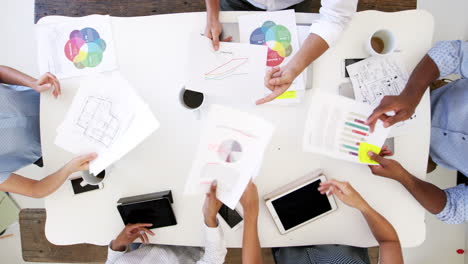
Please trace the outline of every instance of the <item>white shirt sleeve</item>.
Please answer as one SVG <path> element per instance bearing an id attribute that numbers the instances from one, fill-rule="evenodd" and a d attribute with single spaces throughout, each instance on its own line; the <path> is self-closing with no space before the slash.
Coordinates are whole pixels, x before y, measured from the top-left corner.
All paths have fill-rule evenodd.
<path id="1" fill-rule="evenodd" d="M 205 252 L 202 258 L 198 262 L 197 260 L 197 264 L 223 264 L 227 253 L 227 249 L 225 243 L 222 230 L 218 223 L 218 227 L 214 228 L 210 228 L 204 225 L 205 233 Z"/>
<path id="2" fill-rule="evenodd" d="M 326 41 L 329 46 L 330 47 L 334 46 L 343 31 L 352 18 L 357 9 L 358 0 L 322 0 L 321 3 L 322 6 L 319 11 L 320 15 L 320 19 L 316 21 L 311 25 L 309 33 L 318 35 L 319 36 Z"/>
<path id="3" fill-rule="evenodd" d="M 109 244 L 108 249 L 108 254 L 107 259 L 105 263 L 106 264 L 112 264 L 114 263 L 126 253 L 127 253 L 128 249 L 128 247 L 123 251 L 115 251 L 111 249 L 112 240 Z"/>

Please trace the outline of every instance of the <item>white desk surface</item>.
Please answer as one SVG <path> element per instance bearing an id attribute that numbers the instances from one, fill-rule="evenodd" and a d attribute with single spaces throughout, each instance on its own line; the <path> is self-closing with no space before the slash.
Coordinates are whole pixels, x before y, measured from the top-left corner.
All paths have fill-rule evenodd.
<path id="1" fill-rule="evenodd" d="M 202 246 L 203 240 L 201 210 L 204 196 L 183 196 L 183 188 L 195 153 L 202 121 L 196 121 L 194 114 L 181 107 L 178 102 L 179 92 L 184 83 L 185 60 L 190 30 L 203 30 L 205 19 L 205 13 L 188 13 L 128 18 L 112 18 L 115 45 L 121 72 L 145 99 L 161 123 L 161 127 L 144 142 L 115 164 L 114 169 L 105 183 L 104 189 L 74 196 L 68 182 L 46 199 L 47 220 L 46 225 L 46 236 L 52 243 L 61 245 L 79 243 L 108 244 L 124 227 L 116 206 L 117 200 L 122 197 L 172 189 L 175 201 L 173 205 L 179 225 L 155 230 L 157 235 L 151 239 L 151 243 Z M 396 182 L 372 175 L 367 166 L 338 161 L 310 153 L 303 153 L 301 145 L 309 91 L 303 103 L 293 107 L 274 106 L 244 107 L 243 109 L 273 122 L 277 127 L 269 146 L 259 175 L 255 180 L 261 197 L 272 190 L 317 168 L 322 168 L 329 178 L 349 181 L 371 205 L 391 222 L 397 231 L 403 246 L 410 247 L 420 245 L 425 239 L 424 210 L 401 185 Z M 312 89 L 336 91 L 341 81 L 343 58 L 365 57 L 364 42 L 374 30 L 386 28 L 394 32 L 409 69 L 413 69 L 432 44 L 433 18 L 427 11 L 412 11 L 386 13 L 371 11 L 357 13 L 337 45 L 313 63 Z M 322 244 L 346 244 L 365 247 L 377 244 L 361 214 L 337 200 L 339 209 L 333 213 L 286 235 L 279 233 L 264 203 L 260 205 L 259 234 L 262 247 Z M 61 122 L 78 86 L 78 78 L 63 80 L 63 95 L 56 101 L 49 92 L 41 95 L 41 134 L 46 173 L 54 172 L 74 156 L 53 144 L 57 127 Z M 394 158 L 419 178 L 424 179 L 429 148 L 430 122 L 430 105 L 427 93 L 419 106 L 418 126 L 411 135 L 397 138 L 395 144 L 396 154 Z M 228 247 L 241 247 L 242 230 L 232 231 L 222 222 Z M 221 15 L 221 22 L 236 22 L 236 16 L 245 12 L 226 12 Z M 314 16 L 310 14 L 297 14 L 298 23 L 310 23 Z M 44 23 L 69 19 L 62 17 L 45 17 L 38 23 Z M 213 98 L 207 98 L 206 106 L 213 102 L 230 104 Z"/>

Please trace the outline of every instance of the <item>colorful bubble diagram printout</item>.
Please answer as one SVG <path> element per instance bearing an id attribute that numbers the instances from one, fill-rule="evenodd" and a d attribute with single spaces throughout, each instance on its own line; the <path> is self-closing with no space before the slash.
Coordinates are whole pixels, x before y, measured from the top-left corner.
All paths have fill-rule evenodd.
<path id="1" fill-rule="evenodd" d="M 79 69 L 83 69 L 87 67 L 92 68 L 98 66 L 101 62 L 103 58 L 103 53 L 106 48 L 106 42 L 102 39 L 100 37 L 99 33 L 93 28 L 88 27 L 80 30 L 75 30 L 70 33 L 70 37 L 65 45 L 64 50 L 66 57 L 73 63 L 75 67 Z"/>
<path id="2" fill-rule="evenodd" d="M 251 33 L 250 38 L 250 43 L 258 45 L 268 45 L 267 66 L 273 67 L 280 65 L 286 57 L 290 56 L 292 52 L 291 37 L 290 31 L 285 26 L 279 25 L 271 21 L 265 21 L 262 26 L 256 29 Z"/>

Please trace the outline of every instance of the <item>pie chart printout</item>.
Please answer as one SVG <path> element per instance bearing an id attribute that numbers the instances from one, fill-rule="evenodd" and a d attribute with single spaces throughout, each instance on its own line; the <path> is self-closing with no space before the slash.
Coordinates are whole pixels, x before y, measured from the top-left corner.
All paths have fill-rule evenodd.
<path id="1" fill-rule="evenodd" d="M 284 59 L 292 54 L 291 35 L 290 31 L 286 27 L 282 25 L 278 25 L 274 22 L 270 21 L 265 21 L 261 27 L 257 28 L 251 33 L 250 38 L 250 44 L 260 45 L 264 45 L 268 46 L 267 65 L 268 66 L 272 67 L 280 65 L 284 60 Z"/>
<path id="2" fill-rule="evenodd" d="M 80 30 L 73 30 L 70 34 L 69 39 L 65 45 L 64 49 L 65 55 L 69 61 L 71 61 L 77 69 L 92 68 L 97 66 L 101 63 L 103 58 L 103 54 L 106 48 L 106 42 L 101 38 L 99 34 L 95 29 L 90 27 L 87 27 Z"/>
<path id="3" fill-rule="evenodd" d="M 225 140 L 220 146 L 218 152 L 219 158 L 223 161 L 229 163 L 234 163 L 240 160 L 242 155 L 242 147 L 241 145 L 238 141 L 230 139 L 229 140 Z"/>

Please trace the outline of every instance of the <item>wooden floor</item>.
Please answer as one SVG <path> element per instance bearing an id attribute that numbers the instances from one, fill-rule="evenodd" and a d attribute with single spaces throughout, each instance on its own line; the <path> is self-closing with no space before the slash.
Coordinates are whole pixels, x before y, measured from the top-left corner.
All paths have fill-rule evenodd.
<path id="1" fill-rule="evenodd" d="M 205 11 L 205 0 L 35 0 L 35 22 L 45 16 L 51 15 L 74 16 L 83 16 L 93 14 L 109 14 L 113 16 L 127 17 L 132 16 L 142 16 L 160 14 L 188 12 L 198 12 Z M 416 0 L 359 0 L 358 11 L 369 10 L 376 10 L 388 12 L 407 10 L 416 8 Z M 296 7 L 296 12 L 318 12 L 320 7 L 320 0 L 306 0 Z"/>

